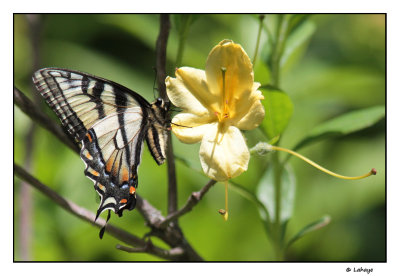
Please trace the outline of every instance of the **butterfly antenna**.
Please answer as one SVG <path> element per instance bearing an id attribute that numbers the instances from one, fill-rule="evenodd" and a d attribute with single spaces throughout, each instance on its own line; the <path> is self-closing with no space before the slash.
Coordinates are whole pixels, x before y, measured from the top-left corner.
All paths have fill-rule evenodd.
<path id="1" fill-rule="evenodd" d="M 109 209 L 108 212 L 108 213 L 106 222 L 102 228 L 101 229 L 99 233 L 99 238 L 102 239 L 104 235 L 106 228 L 108 222 L 111 216 L 111 213 Z"/>
<path id="2" fill-rule="evenodd" d="M 182 125 L 170 122 L 170 124 L 181 127 L 188 128 L 193 128 L 191 127 Z"/>

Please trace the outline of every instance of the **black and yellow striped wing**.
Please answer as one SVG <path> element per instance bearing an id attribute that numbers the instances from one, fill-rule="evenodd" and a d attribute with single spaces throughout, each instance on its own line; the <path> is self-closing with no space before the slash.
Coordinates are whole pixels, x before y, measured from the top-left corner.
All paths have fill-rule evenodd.
<path id="1" fill-rule="evenodd" d="M 64 127 L 73 138 L 82 145 L 80 155 L 86 166 L 85 175 L 93 180 L 95 189 L 99 193 L 101 200 L 96 216 L 108 208 L 121 216 L 124 209 L 132 210 L 136 203 L 136 190 L 138 183 L 137 170 L 140 162 L 143 142 L 145 138 L 152 154 L 158 164 L 164 163 L 165 155 L 165 141 L 168 124 L 165 119 L 169 108 L 160 99 L 151 105 L 138 94 L 121 85 L 108 80 L 77 71 L 55 68 L 46 68 L 38 71 L 33 75 L 33 80 L 37 88 L 46 101 L 59 117 Z"/>

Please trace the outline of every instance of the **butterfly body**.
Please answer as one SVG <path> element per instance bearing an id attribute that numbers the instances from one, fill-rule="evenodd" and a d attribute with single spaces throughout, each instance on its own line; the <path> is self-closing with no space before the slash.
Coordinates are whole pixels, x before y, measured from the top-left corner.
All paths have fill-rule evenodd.
<path id="1" fill-rule="evenodd" d="M 121 85 L 111 81 L 78 71 L 55 68 L 45 68 L 36 72 L 33 77 L 33 81 L 41 94 L 60 119 L 64 127 L 74 140 L 82 145 L 80 155 L 86 166 L 84 173 L 94 182 L 94 188 L 99 194 L 101 199 L 96 218 L 105 210 L 109 209 L 121 216 L 124 209 L 132 210 L 136 204 L 136 189 L 138 185 L 137 169 L 140 163 L 143 143 L 145 139 L 149 149 L 155 161 L 160 165 L 165 161 L 167 130 L 170 126 L 167 117 L 169 104 L 160 98 L 151 104 L 138 94 Z"/>

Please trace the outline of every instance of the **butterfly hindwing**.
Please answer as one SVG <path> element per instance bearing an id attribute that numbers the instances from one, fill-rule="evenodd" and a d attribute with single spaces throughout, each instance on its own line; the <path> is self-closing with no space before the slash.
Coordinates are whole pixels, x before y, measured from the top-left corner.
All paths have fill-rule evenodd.
<path id="1" fill-rule="evenodd" d="M 134 209 L 136 202 L 136 190 L 138 183 L 137 170 L 140 162 L 143 142 L 145 138 L 152 154 L 157 163 L 161 164 L 165 160 L 166 114 L 168 107 L 162 106 L 162 102 L 158 101 L 150 105 L 146 100 L 136 93 L 116 83 L 81 72 L 55 68 L 45 68 L 36 72 L 33 77 L 34 82 L 39 91 L 59 117 L 63 125 L 71 136 L 77 141 L 81 143 L 81 158 L 86 165 L 85 175 L 93 180 L 95 189 L 102 198 L 97 212 L 97 216 L 105 210 L 110 209 L 122 216 L 123 209 Z"/>
<path id="2" fill-rule="evenodd" d="M 105 210 L 110 209 L 122 216 L 122 210 L 126 208 L 130 210 L 134 208 L 136 203 L 136 198 L 135 193 L 137 185 L 137 169 L 133 167 L 139 164 L 130 165 L 127 158 L 127 154 L 128 150 L 120 149 L 115 148 L 112 141 L 108 147 L 114 152 L 105 158 L 102 153 L 107 147 L 101 148 L 94 129 L 90 129 L 82 141 L 81 158 L 86 163 L 85 175 L 93 180 L 95 189 L 99 193 L 101 200 L 100 205 L 97 212 L 97 216 Z M 140 143 L 136 146 L 141 147 L 142 143 Z"/>

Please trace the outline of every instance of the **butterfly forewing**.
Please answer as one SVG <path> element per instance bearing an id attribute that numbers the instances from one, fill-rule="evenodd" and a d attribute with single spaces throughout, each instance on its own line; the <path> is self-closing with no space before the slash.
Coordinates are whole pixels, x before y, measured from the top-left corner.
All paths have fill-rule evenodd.
<path id="1" fill-rule="evenodd" d="M 151 153 L 159 165 L 165 160 L 165 115 L 158 106 L 149 104 L 146 100 L 136 93 L 116 83 L 87 74 L 76 71 L 53 68 L 46 68 L 36 72 L 33 77 L 34 82 L 39 91 L 59 117 L 63 125 L 72 137 L 81 144 L 81 158 L 86 163 L 85 175 L 92 179 L 96 190 L 102 199 L 96 216 L 108 208 L 121 215 L 124 208 L 133 209 L 136 202 L 135 190 L 137 186 L 137 169 L 140 162 L 143 141 L 146 137 Z"/>
<path id="2" fill-rule="evenodd" d="M 132 96 L 134 92 L 103 79 L 78 72 L 69 70 L 48 68 L 40 70 L 35 73 L 33 78 L 36 86 L 41 94 L 56 113 L 70 134 L 78 141 L 82 140 L 88 129 L 97 121 L 104 118 L 108 115 L 115 113 L 118 108 L 138 107 L 140 109 L 141 105 L 148 103 L 138 95 L 141 103 Z"/>

